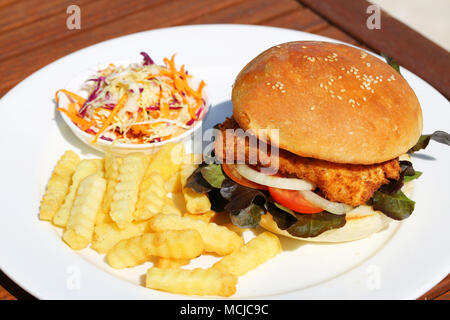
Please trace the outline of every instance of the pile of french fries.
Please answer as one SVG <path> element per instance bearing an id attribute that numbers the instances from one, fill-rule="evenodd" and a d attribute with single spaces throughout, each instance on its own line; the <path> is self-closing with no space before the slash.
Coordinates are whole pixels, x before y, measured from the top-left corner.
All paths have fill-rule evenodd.
<path id="1" fill-rule="evenodd" d="M 91 248 L 101 254 L 106 254 L 106 261 L 112 268 L 119 269 L 133 267 L 153 260 L 153 267 L 149 268 L 146 275 L 146 284 L 148 288 L 189 295 L 202 295 L 231 296 L 236 292 L 237 279 L 282 251 L 278 237 L 271 233 L 263 232 L 245 244 L 240 230 L 230 223 L 222 225 L 215 223 L 216 212 L 212 211 L 208 195 L 195 193 L 189 188 L 184 187 L 187 179 L 197 167 L 199 155 L 185 154 L 184 144 L 167 144 L 154 155 L 135 153 L 120 157 L 107 153 L 103 159 L 81 159 L 74 151 L 66 151 L 57 163 L 49 181 L 40 208 L 40 219 L 52 222 L 56 226 L 63 228 L 62 240 L 75 250 Z M 203 254 L 213 254 L 224 257 L 208 269 L 199 268 L 191 270 L 180 268 Z M 180 210 L 169 195 L 182 192 L 185 207 Z"/>

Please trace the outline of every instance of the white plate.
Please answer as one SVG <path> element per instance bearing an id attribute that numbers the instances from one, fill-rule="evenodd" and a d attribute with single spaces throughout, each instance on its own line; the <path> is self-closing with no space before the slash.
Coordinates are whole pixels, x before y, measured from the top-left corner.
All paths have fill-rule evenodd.
<path id="1" fill-rule="evenodd" d="M 83 71 L 105 62 L 135 59 L 140 51 L 147 51 L 156 62 L 176 52 L 178 64 L 184 63 L 191 72 L 208 83 L 212 107 L 203 125 L 209 128 L 231 114 L 230 94 L 233 80 L 242 67 L 260 52 L 276 44 L 294 40 L 332 40 L 315 35 L 291 30 L 256 26 L 230 25 L 207 25 L 170 28 L 139 33 L 107 41 L 75 52 L 45 67 L 24 80 L 0 100 L 2 123 L 0 169 L 1 218 L 0 229 L 0 268 L 13 280 L 36 297 L 44 299 L 183 299 L 188 297 L 146 289 L 140 285 L 147 265 L 120 271 L 110 269 L 99 255 L 89 248 L 76 253 L 61 241 L 60 236 L 50 224 L 38 220 L 38 207 L 53 166 L 66 149 L 73 149 L 85 157 L 99 156 L 98 152 L 84 145 L 74 136 L 56 113 L 53 99 L 55 91 Z M 382 299 L 415 299 L 432 287 L 450 272 L 450 256 L 448 248 L 450 241 L 450 203 L 448 199 L 450 149 L 432 141 L 427 149 L 413 158 L 415 169 L 425 172 L 417 182 L 415 192 L 416 210 L 410 218 L 364 240 L 340 244 L 314 244 L 282 239 L 283 253 L 239 279 L 237 292 L 232 298 L 285 299 L 335 298 Z M 438 129 L 450 131 L 450 108 L 447 100 L 434 89 L 418 77 L 403 69 L 402 73 L 416 92 L 424 111 L 424 132 L 428 133 Z M 216 258 L 203 257 L 194 261 L 189 267 L 210 265 Z"/>

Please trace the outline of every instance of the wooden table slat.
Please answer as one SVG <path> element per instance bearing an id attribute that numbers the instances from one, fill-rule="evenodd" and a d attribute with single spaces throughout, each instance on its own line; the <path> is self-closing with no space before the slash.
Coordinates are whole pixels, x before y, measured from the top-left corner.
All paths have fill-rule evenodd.
<path id="1" fill-rule="evenodd" d="M 295 10 L 301 9 L 301 5 L 291 0 L 278 0 L 274 2 L 273 0 L 247 0 L 233 6 L 209 13 L 204 16 L 199 17 L 188 22 L 191 24 L 224 23 L 238 23 L 255 24 L 275 16 Z"/>
<path id="2" fill-rule="evenodd" d="M 82 6 L 82 11 L 81 30 L 70 30 L 65 27 L 68 16 L 65 10 L 61 10 L 55 15 L 18 28 L 6 33 L 0 34 L 0 43 L 9 43 L 8 47 L 0 48 L 0 61 L 10 58 L 14 58 L 18 54 L 22 54 L 32 49 L 44 46 L 56 40 L 65 39 L 65 41 L 72 41 L 71 37 L 76 34 L 81 33 L 86 34 L 91 29 L 101 25 L 105 25 L 123 18 L 123 17 L 142 10 L 148 9 L 165 1 L 163 0 L 153 0 L 149 1 L 133 0 L 101 0 L 94 2 L 89 2 Z M 103 10 L 108 6 L 115 8 L 115 10 Z M 46 30 L 44 34 L 41 30 Z"/>
<path id="3" fill-rule="evenodd" d="M 315 33 L 324 28 L 329 24 L 326 21 L 316 14 L 309 9 L 305 8 L 301 10 L 295 10 L 288 13 L 284 15 L 275 17 L 275 18 L 263 21 L 261 24 L 277 27 L 289 28 L 292 29 L 301 30 L 307 32 Z"/>
<path id="4" fill-rule="evenodd" d="M 72 4 L 75 4 L 83 7 L 85 3 L 92 2 L 91 0 L 80 0 L 76 1 L 68 0 L 61 0 L 55 3 L 52 1 L 40 1 L 38 6 L 36 4 L 36 0 L 24 0 L 20 1 L 16 1 L 0 9 L 0 34 L 34 22 L 51 16 L 59 12 L 66 12 L 67 7 Z"/>

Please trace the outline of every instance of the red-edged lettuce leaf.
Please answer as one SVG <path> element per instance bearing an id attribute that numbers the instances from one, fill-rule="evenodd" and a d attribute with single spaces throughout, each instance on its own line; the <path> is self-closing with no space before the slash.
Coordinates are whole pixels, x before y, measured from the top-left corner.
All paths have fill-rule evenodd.
<path id="1" fill-rule="evenodd" d="M 269 202 L 268 206 L 268 210 L 279 228 L 286 231 L 293 236 L 305 238 L 315 237 L 326 231 L 343 227 L 346 223 L 345 215 L 337 215 L 324 211 L 313 214 L 305 214 L 295 213 L 294 216 L 292 211 L 276 203 Z"/>
<path id="2" fill-rule="evenodd" d="M 200 165 L 188 178 L 186 182 L 186 187 L 191 188 L 194 192 L 201 193 L 206 193 L 211 191 L 214 187 L 209 184 L 204 178 L 201 171 L 203 165 Z"/>
<path id="3" fill-rule="evenodd" d="M 411 177 L 416 175 L 416 171 L 415 171 L 411 162 L 409 161 L 402 160 L 400 163 L 401 172 L 398 180 L 391 179 L 389 183 L 384 185 L 380 187 L 379 191 L 383 192 L 387 194 L 394 194 L 398 192 L 403 186 L 406 181 L 405 178 L 407 177 Z M 411 178 L 409 181 L 412 180 Z"/>
<path id="4" fill-rule="evenodd" d="M 434 133 L 427 135 L 422 135 L 419 139 L 415 146 L 414 146 L 407 152 L 411 154 L 419 150 L 424 149 L 427 147 L 430 141 L 431 140 L 450 146 L 450 134 L 447 133 L 443 131 L 435 131 Z"/>
<path id="5" fill-rule="evenodd" d="M 414 210 L 415 202 L 410 199 L 400 190 L 393 194 L 387 194 L 380 191 L 376 191 L 371 201 L 373 208 L 382 212 L 387 216 L 395 220 L 402 220 L 407 218 L 411 215 Z"/>
<path id="6" fill-rule="evenodd" d="M 231 221 L 236 225 L 243 228 L 255 228 L 260 224 L 261 215 L 266 213 L 266 205 L 268 197 L 266 193 L 260 190 L 252 189 L 238 184 L 227 178 L 223 183 L 220 192 L 221 196 L 229 201 L 227 205 L 224 208 L 225 211 L 229 212 Z"/>

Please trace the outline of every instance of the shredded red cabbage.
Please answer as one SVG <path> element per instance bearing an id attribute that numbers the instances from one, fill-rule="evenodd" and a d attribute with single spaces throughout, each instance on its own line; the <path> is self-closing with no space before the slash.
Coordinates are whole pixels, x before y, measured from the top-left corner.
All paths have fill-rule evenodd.
<path id="1" fill-rule="evenodd" d="M 113 110 L 116 105 L 114 104 L 105 104 L 103 107 L 108 110 Z"/>
<path id="2" fill-rule="evenodd" d="M 103 140 L 112 142 L 113 140 L 113 139 L 103 136 L 101 136 L 100 139 L 104 139 Z"/>
<path id="3" fill-rule="evenodd" d="M 143 57 L 144 61 L 143 64 L 144 66 L 149 65 L 155 64 L 154 63 L 154 62 L 146 52 L 140 52 L 140 53 Z"/>
<path id="4" fill-rule="evenodd" d="M 197 110 L 196 115 L 196 119 L 194 120 L 198 120 L 200 115 L 204 108 L 204 105 L 202 106 Z"/>
<path id="5" fill-rule="evenodd" d="M 101 77 L 94 79 L 90 79 L 86 81 L 92 81 L 97 82 L 96 87 L 91 93 L 88 98 L 78 112 L 83 118 L 86 115 L 87 109 L 88 104 L 92 101 L 97 98 L 102 89 L 102 84 L 106 84 L 105 78 L 106 77 L 102 76 Z"/>
<path id="6" fill-rule="evenodd" d="M 160 137 L 156 137 L 158 138 L 155 138 L 149 141 L 149 143 L 160 142 L 161 142 L 162 139 Z"/>

